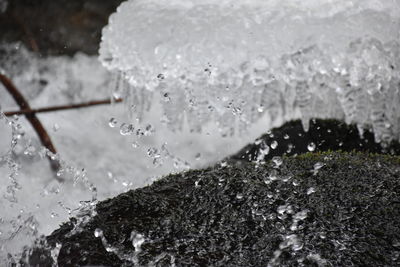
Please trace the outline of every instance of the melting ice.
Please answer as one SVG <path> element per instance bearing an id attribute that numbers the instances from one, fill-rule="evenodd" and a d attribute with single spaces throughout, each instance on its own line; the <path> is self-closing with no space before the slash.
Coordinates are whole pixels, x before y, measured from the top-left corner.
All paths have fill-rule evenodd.
<path id="1" fill-rule="evenodd" d="M 123 93 L 133 103 L 143 109 L 148 105 L 167 95 L 169 101 L 161 101 L 165 123 L 173 130 L 181 129 L 186 124 L 194 131 L 199 131 L 210 122 L 215 122 L 224 136 L 242 131 L 266 114 L 273 119 L 300 117 L 306 130 L 311 117 L 330 117 L 343 118 L 348 122 L 358 123 L 360 129 L 373 128 L 377 141 L 388 141 L 399 138 L 400 106 L 399 84 L 400 80 L 400 19 L 400 1 L 358 0 L 350 1 L 340 0 L 306 1 L 284 0 L 199 1 L 189 0 L 131 0 L 122 4 L 111 18 L 109 24 L 103 31 L 100 54 L 103 65 L 125 81 Z"/>

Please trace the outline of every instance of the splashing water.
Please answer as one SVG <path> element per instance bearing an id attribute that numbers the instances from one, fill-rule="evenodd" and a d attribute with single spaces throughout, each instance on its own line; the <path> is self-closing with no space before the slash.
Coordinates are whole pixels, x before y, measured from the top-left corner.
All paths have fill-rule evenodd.
<path id="1" fill-rule="evenodd" d="M 41 147 L 40 142 L 32 128 L 23 117 L 7 117 L 0 113 L 0 178 L 4 181 L 0 187 L 0 206 L 2 210 L 0 217 L 0 266 L 6 266 L 10 261 L 9 253 L 13 259 L 18 259 L 24 246 L 31 246 L 33 240 L 40 236 L 49 234 L 70 217 L 75 217 L 74 232 L 78 232 L 94 214 L 95 198 L 100 201 L 131 189 L 146 185 L 158 177 L 190 168 L 198 168 L 215 162 L 233 153 L 265 131 L 265 124 L 246 138 L 221 138 L 214 130 L 207 134 L 183 132 L 175 133 L 169 131 L 156 119 L 139 126 L 129 116 L 123 106 L 112 105 L 79 110 L 75 110 L 38 115 L 51 137 L 59 154 L 53 155 Z M 99 63 L 97 57 L 78 54 L 71 58 L 63 56 L 42 57 L 30 52 L 20 44 L 0 44 L 0 71 L 9 77 L 20 90 L 33 107 L 45 107 L 51 103 L 55 105 L 72 104 L 110 96 L 110 75 Z M 0 83 L 0 105 L 4 111 L 13 111 L 19 108 Z M 47 155 L 59 162 L 62 168 L 56 174 L 49 169 Z M 64 180 L 63 184 L 54 179 L 56 175 Z M 150 147 L 158 152 L 148 154 Z M 136 133 L 131 132 L 133 122 Z"/>
<path id="2" fill-rule="evenodd" d="M 346 122 L 357 122 L 360 129 L 372 127 L 379 142 L 399 139 L 400 103 L 399 85 L 400 81 L 400 19 L 400 5 L 398 1 L 359 0 L 355 1 L 334 0 L 306 1 L 211 0 L 198 2 L 191 0 L 159 1 L 132 0 L 123 3 L 111 18 L 108 26 L 104 29 L 100 51 L 100 59 L 105 67 L 112 71 L 124 85 L 117 89 L 144 113 L 150 102 L 167 97 L 169 101 L 161 101 L 165 123 L 173 130 L 181 129 L 187 123 L 192 131 L 199 131 L 210 122 L 216 122 L 224 136 L 240 132 L 267 113 L 273 120 L 279 117 L 288 118 L 301 117 L 306 130 L 312 117 L 328 117 L 345 118 Z"/>

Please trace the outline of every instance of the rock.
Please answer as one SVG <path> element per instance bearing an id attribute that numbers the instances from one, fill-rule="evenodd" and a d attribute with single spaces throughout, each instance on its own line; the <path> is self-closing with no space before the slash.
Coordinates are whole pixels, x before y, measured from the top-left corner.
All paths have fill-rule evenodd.
<path id="1" fill-rule="evenodd" d="M 282 126 L 274 129 L 258 138 L 255 143 L 247 145 L 237 153 L 226 160 L 230 162 L 256 161 L 259 156 L 259 161 L 271 160 L 274 156 L 280 156 L 285 155 L 289 156 L 301 154 L 309 152 L 334 151 L 347 151 L 345 152 L 358 151 L 385 154 L 400 155 L 400 143 L 393 141 L 385 146 L 374 141 L 374 134 L 370 131 L 365 131 L 361 137 L 356 125 L 347 125 L 346 123 L 332 119 L 326 120 L 318 119 L 310 120 L 310 127 L 307 133 L 304 130 L 300 120 L 292 121 L 286 123 Z M 260 150 L 267 148 L 269 154 L 261 154 Z M 274 148 L 273 142 L 277 147 Z"/>
<path id="2" fill-rule="evenodd" d="M 326 266 L 398 266 L 400 260 L 400 157 L 354 153 L 331 152 L 327 153 L 310 153 L 295 157 L 284 157 L 279 169 L 273 162 L 258 166 L 248 163 L 237 166 L 216 167 L 168 176 L 149 186 L 128 192 L 99 203 L 96 208 L 97 215 L 80 229 L 74 229 L 75 220 L 65 224 L 48 237 L 49 245 L 62 244 L 58 259 L 59 266 L 78 266 L 93 265 L 120 266 L 124 264 L 132 266 L 135 261 L 141 266 L 151 264 L 155 266 L 170 266 L 173 262 L 178 266 L 268 266 Z M 132 238 L 137 247 L 135 251 Z"/>
<path id="3" fill-rule="evenodd" d="M 258 141 L 228 159 L 228 164 L 222 164 L 202 170 L 195 170 L 165 177 L 146 187 L 130 191 L 92 206 L 88 205 L 78 218 L 73 218 L 47 237 L 47 244 L 38 245 L 29 251 L 28 266 L 43 262 L 52 262 L 57 259 L 59 266 L 130 266 L 134 265 L 145 266 L 268 266 L 398 266 L 400 262 L 400 156 L 372 154 L 389 152 L 398 154 L 400 148 L 396 142 L 384 148 L 373 141 L 373 133 L 367 132 L 361 139 L 355 126 L 349 126 L 334 120 L 315 120 L 306 134 L 298 121 L 290 122 L 261 137 Z M 254 163 L 262 142 L 270 145 L 274 139 L 279 145 L 260 161 Z M 304 154 L 310 141 L 316 143 L 314 152 Z M 289 142 L 295 145 L 290 153 L 286 150 Z M 338 149 L 352 152 L 332 151 Z"/>

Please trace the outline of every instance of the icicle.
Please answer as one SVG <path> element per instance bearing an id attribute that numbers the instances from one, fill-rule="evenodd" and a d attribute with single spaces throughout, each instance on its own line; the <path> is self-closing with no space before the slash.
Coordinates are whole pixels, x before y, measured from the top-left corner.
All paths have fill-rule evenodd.
<path id="1" fill-rule="evenodd" d="M 374 130 L 377 141 L 387 142 L 399 136 L 400 104 L 398 94 L 400 68 L 397 64 L 399 57 L 399 46 L 400 4 L 389 1 L 377 6 L 373 0 L 353 1 L 351 7 L 344 1 L 288 1 L 209 0 L 200 2 L 189 0 L 160 1 L 146 0 L 132 0 L 123 3 L 115 14 L 111 16 L 110 23 L 104 30 L 100 51 L 100 60 L 105 67 L 120 76 L 127 84 L 121 91 L 130 106 L 136 106 L 138 117 L 142 119 L 152 103 L 160 101 L 162 109 L 161 119 L 172 131 L 179 131 L 188 126 L 191 131 L 200 132 L 204 126 L 211 122 L 217 124 L 222 136 L 245 133 L 248 128 L 264 115 L 268 115 L 272 122 L 300 117 L 306 131 L 312 118 L 325 117 L 344 118 L 347 123 L 357 123 L 360 130 L 371 126 Z M 377 24 L 386 31 L 377 30 L 369 26 Z"/>

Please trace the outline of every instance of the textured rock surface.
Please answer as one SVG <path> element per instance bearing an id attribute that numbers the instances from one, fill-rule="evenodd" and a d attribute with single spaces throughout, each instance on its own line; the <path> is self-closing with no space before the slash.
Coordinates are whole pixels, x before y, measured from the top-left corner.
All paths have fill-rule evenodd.
<path id="1" fill-rule="evenodd" d="M 129 192 L 98 204 L 96 209 L 98 214 L 76 234 L 68 235 L 74 227 L 73 221 L 64 225 L 48 238 L 50 244 L 62 243 L 58 259 L 59 266 L 74 266 L 95 265 L 120 266 L 124 263 L 133 264 L 122 258 L 135 258 L 133 245 L 130 239 L 132 231 L 143 235 L 145 240 L 136 256 L 141 266 L 151 262 L 157 266 L 167 266 L 174 261 L 177 266 L 266 266 L 269 262 L 278 266 L 369 266 L 395 266 L 400 264 L 400 225 L 400 158 L 376 155 L 335 153 L 307 154 L 294 158 L 285 158 L 279 169 L 273 168 L 270 163 L 255 168 L 253 164 L 244 164 L 240 167 L 219 167 L 168 176 L 150 186 Z M 100 228 L 107 243 L 94 235 Z M 322 163 L 323 167 L 316 171 L 315 163 Z M 272 261 L 276 250 L 279 257 Z M 272 179 L 271 175 L 277 176 L 277 180 Z"/>
<path id="2" fill-rule="evenodd" d="M 261 165 L 239 160 L 241 164 L 225 165 L 168 176 L 149 186 L 128 192 L 98 204 L 95 209 L 95 216 L 88 222 L 82 224 L 82 218 L 74 219 L 63 225 L 47 238 L 50 248 L 59 243 L 58 265 L 63 266 L 103 265 L 108 266 L 134 265 L 169 266 L 174 263 L 179 266 L 283 266 L 398 266 L 400 262 L 400 157 L 356 152 L 315 152 L 292 157 L 275 158 Z M 324 129 L 331 128 L 333 137 L 323 145 L 319 143 L 327 136 L 312 135 L 314 124 L 306 136 L 296 141 L 296 148 L 292 153 L 302 153 L 309 139 L 317 144 L 317 150 L 336 149 L 334 140 L 339 137 L 343 144 L 340 148 L 348 150 L 359 149 L 359 142 L 363 142 L 362 148 L 368 147 L 367 152 L 383 152 L 374 144 L 370 143 L 358 138 L 358 133 L 352 126 L 348 127 L 337 122 L 319 121 L 317 128 Z M 292 122 L 272 131 L 276 140 L 281 140 L 283 135 L 295 133 L 299 122 Z M 31 265 L 38 261 L 51 263 L 51 257 L 43 257 L 43 245 L 41 250 L 31 251 Z M 395 143 L 393 149 L 397 152 Z"/>
<path id="3" fill-rule="evenodd" d="M 317 152 L 332 150 L 331 151 L 341 150 L 346 152 L 357 151 L 372 153 L 384 153 L 395 155 L 400 155 L 400 143 L 393 141 L 390 145 L 383 147 L 378 143 L 375 142 L 373 133 L 369 131 L 365 131 L 362 137 L 355 125 L 348 125 L 342 121 L 317 119 L 310 121 L 310 126 L 309 131 L 305 132 L 300 120 L 285 123 L 282 127 L 276 128 L 258 138 L 255 143 L 247 145 L 236 154 L 230 157 L 228 161 L 233 162 L 250 161 L 263 160 L 269 160 L 276 156 L 280 156 L 285 155 L 289 156 L 301 154 L 312 151 Z M 261 155 L 260 150 L 268 150 L 268 154 Z M 275 141 L 276 147 L 273 145 Z"/>

